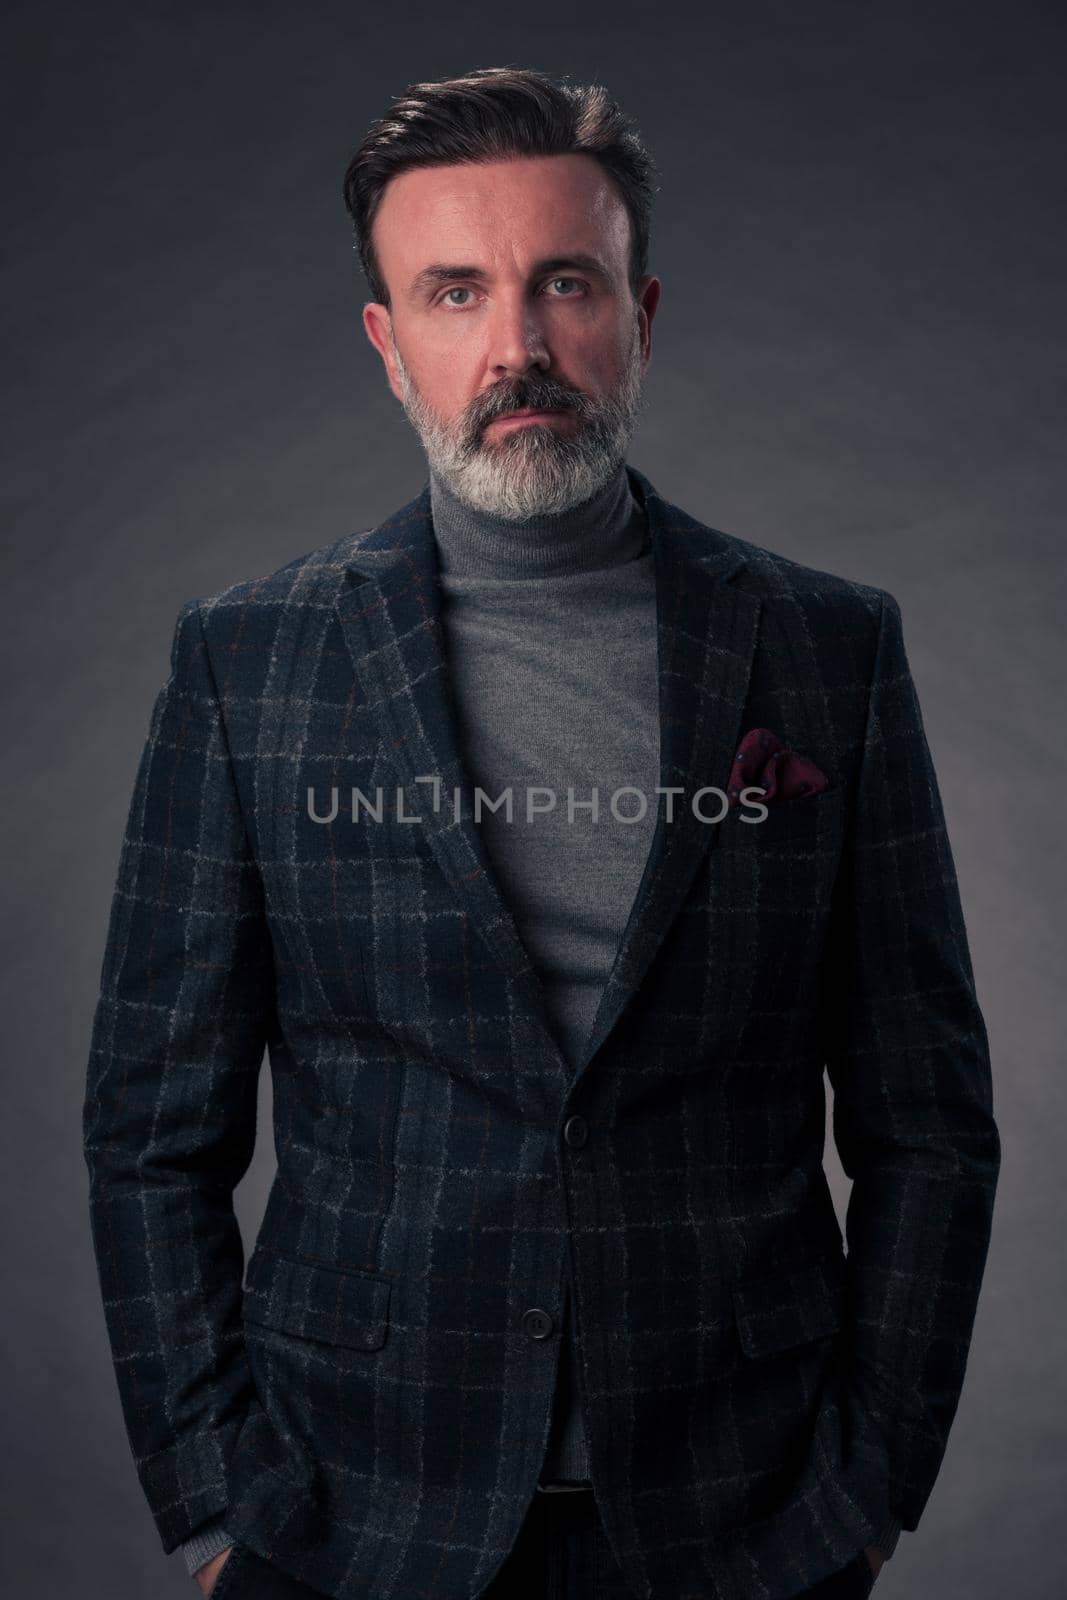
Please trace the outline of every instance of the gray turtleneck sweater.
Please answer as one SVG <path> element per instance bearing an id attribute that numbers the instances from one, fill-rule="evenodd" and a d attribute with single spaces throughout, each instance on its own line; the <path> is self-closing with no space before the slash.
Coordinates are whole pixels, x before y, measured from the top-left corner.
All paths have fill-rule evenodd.
<path id="1" fill-rule="evenodd" d="M 469 781 L 495 800 L 511 786 L 513 815 L 483 807 L 480 823 L 488 854 L 527 951 L 540 974 L 553 1030 L 568 1064 L 577 1065 L 635 897 L 654 833 L 659 775 L 659 733 L 655 580 L 645 519 L 623 464 L 599 493 L 567 513 L 511 522 L 468 509 L 432 471 L 429 485 L 450 680 L 454 693 L 460 751 Z M 557 1390 L 541 1483 L 589 1480 L 589 1462 L 574 1373 L 575 1335 L 568 1284 Z M 182 1547 L 190 1573 L 232 1542 L 221 1517 L 206 1524 Z M 527 795 L 534 790 L 550 790 L 556 805 L 527 817 Z M 900 1529 L 894 1521 L 875 1542 L 888 1556 Z M 644 811 L 633 792 L 611 798 L 623 787 L 639 790 L 649 802 Z M 600 804 L 596 821 L 588 804 L 596 790 Z"/>
<path id="2" fill-rule="evenodd" d="M 431 497 L 449 672 L 457 711 L 460 749 L 469 780 L 494 798 L 510 786 L 514 801 L 513 820 L 484 808 L 478 826 L 530 959 L 539 971 L 560 1047 L 573 1068 L 589 1031 L 649 852 L 655 820 L 659 766 L 655 585 L 643 514 L 622 467 L 591 500 L 565 514 L 508 523 L 467 509 L 431 474 Z M 626 784 L 641 789 L 649 804 L 640 820 L 619 821 L 609 808 L 613 792 Z M 637 795 L 618 797 L 618 814 L 631 818 L 642 809 Z M 527 795 L 538 788 L 549 792 L 533 799 L 552 808 L 527 816 Z M 597 792 L 599 816 L 594 820 L 589 803 Z"/>

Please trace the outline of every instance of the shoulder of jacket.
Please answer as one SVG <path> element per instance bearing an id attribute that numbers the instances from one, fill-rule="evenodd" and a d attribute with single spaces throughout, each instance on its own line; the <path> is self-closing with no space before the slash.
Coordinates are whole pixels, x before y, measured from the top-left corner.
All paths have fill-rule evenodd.
<path id="1" fill-rule="evenodd" d="M 182 611 L 198 610 L 206 632 L 215 634 L 237 623 L 266 619 L 270 613 L 280 614 L 281 608 L 325 603 L 323 595 L 336 593 L 344 567 L 373 527 L 346 535 L 294 558 L 264 575 L 243 579 L 211 594 L 185 602 Z"/>
<path id="2" fill-rule="evenodd" d="M 891 609 L 897 604 L 888 592 L 876 586 L 821 569 L 703 521 L 675 505 L 663 502 L 661 509 L 673 533 L 682 535 L 695 556 L 717 557 L 720 562 L 741 559 L 745 568 L 733 581 L 753 595 L 763 600 L 799 603 L 831 610 L 838 614 L 867 614 L 877 625 L 884 603 Z"/>
<path id="3" fill-rule="evenodd" d="M 882 588 L 810 565 L 750 541 L 730 536 L 745 558 L 749 587 L 769 598 L 780 596 L 801 601 L 810 601 L 834 607 L 857 610 L 878 615 L 886 602 L 895 603 L 892 596 Z"/>

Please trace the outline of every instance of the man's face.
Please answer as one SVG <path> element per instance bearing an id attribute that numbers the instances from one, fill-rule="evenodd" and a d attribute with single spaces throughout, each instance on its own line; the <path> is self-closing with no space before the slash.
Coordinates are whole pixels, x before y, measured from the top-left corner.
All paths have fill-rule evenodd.
<path id="1" fill-rule="evenodd" d="M 416 168 L 389 181 L 373 229 L 380 270 L 390 294 L 391 310 L 375 302 L 363 307 L 364 329 L 384 361 L 391 387 L 417 431 L 433 470 L 470 506 L 511 519 L 564 511 L 595 494 L 624 459 L 640 408 L 642 380 L 650 358 L 650 327 L 661 287 L 655 277 L 642 278 L 636 301 L 628 283 L 630 227 L 627 210 L 613 182 L 594 159 L 581 154 Z"/>

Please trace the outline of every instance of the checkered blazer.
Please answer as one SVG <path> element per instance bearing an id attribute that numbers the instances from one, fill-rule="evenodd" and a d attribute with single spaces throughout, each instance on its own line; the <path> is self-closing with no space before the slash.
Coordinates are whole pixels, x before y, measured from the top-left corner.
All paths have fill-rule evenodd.
<path id="1" fill-rule="evenodd" d="M 167 1552 L 219 1515 L 234 1538 L 336 1600 L 471 1600 L 485 1590 L 514 1542 L 546 1453 L 565 1278 L 572 1282 L 581 1400 L 600 1515 L 635 1592 L 652 1600 L 773 1600 L 797 1593 L 849 1561 L 893 1516 L 914 1530 L 937 1476 L 958 1401 L 988 1243 L 999 1156 L 987 1049 L 941 802 L 891 594 L 810 568 L 697 523 L 629 469 L 649 521 L 657 589 L 662 785 L 684 791 L 661 806 L 651 852 L 580 1066 L 571 1073 L 552 1035 L 540 985 L 486 855 L 459 755 L 443 643 L 428 489 L 384 522 L 181 610 L 128 814 L 94 1020 L 83 1120 L 92 1231 L 121 1402 L 139 1477 Z M 767 727 L 828 776 L 826 792 L 774 803 L 759 825 L 691 795 L 727 783 L 740 737 Z M 247 1270 L 231 1194 L 251 1160 L 263 1048 L 270 1056 L 277 1172 Z M 852 1185 L 843 1240 L 823 1168 L 825 1067 L 834 1086 L 833 1135 Z M 353 788 L 374 804 L 382 787 L 382 822 L 350 809 Z"/>

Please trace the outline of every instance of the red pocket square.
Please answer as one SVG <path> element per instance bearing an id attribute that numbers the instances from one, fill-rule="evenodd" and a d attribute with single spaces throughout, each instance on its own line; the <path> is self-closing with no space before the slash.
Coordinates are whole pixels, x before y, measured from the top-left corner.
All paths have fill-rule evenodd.
<path id="1" fill-rule="evenodd" d="M 727 789 L 729 807 L 739 804 L 741 791 L 747 787 L 760 787 L 763 791 L 761 803 L 789 800 L 821 793 L 829 787 L 828 779 L 810 759 L 788 748 L 774 732 L 765 728 L 755 728 L 744 735 L 734 760 Z"/>

